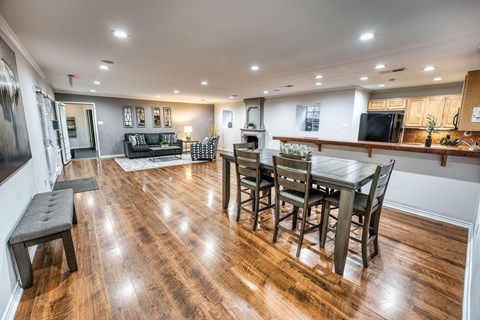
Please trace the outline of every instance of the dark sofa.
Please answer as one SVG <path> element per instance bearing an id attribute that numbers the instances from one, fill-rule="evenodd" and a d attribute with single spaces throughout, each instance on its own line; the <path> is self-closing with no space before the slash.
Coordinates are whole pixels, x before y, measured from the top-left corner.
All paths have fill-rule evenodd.
<path id="1" fill-rule="evenodd" d="M 175 133 L 169 132 L 167 133 L 130 133 L 124 134 L 124 139 L 123 143 L 125 156 L 131 159 L 133 158 L 146 157 L 151 156 L 151 151 L 148 149 L 153 146 L 160 146 L 160 142 L 164 140 L 168 141 L 172 139 L 172 135 L 175 135 Z M 156 151 L 155 154 L 156 156 L 177 155 L 181 155 L 183 151 L 183 145 L 182 140 L 176 139 L 176 143 L 169 143 L 170 146 L 178 146 L 180 149 L 169 149 Z M 129 140 L 129 136 L 138 134 L 143 134 L 145 138 L 146 145 L 142 145 L 132 146 L 132 144 Z"/>

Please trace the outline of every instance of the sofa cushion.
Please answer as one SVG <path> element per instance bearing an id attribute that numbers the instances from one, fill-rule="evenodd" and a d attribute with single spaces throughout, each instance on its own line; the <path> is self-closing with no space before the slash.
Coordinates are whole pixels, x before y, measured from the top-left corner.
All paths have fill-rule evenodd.
<path id="1" fill-rule="evenodd" d="M 132 147 L 132 151 L 136 152 L 143 151 L 149 151 L 150 146 L 148 145 L 137 145 Z"/>
<path id="2" fill-rule="evenodd" d="M 137 144 L 137 140 L 135 135 L 130 135 L 129 138 L 130 143 L 131 141 L 132 146 L 136 146 Z"/>
<path id="3" fill-rule="evenodd" d="M 151 145 L 159 145 L 160 143 L 160 134 L 145 134 L 145 138 L 146 144 Z"/>
<path id="4" fill-rule="evenodd" d="M 136 135 L 137 145 L 139 146 L 146 145 L 145 136 L 144 134 L 138 134 Z"/>

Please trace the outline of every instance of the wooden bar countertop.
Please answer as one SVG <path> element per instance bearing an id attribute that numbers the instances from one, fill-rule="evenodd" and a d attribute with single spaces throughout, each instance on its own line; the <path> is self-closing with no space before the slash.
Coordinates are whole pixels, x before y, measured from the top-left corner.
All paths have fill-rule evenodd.
<path id="1" fill-rule="evenodd" d="M 442 156 L 441 163 L 442 166 L 446 166 L 448 156 L 454 156 L 476 158 L 480 158 L 480 149 L 472 150 L 462 147 L 448 147 L 441 145 L 432 145 L 432 147 L 426 147 L 422 144 L 405 144 L 380 142 L 360 141 L 349 141 L 329 140 L 325 140 L 313 137 L 292 137 L 274 136 L 272 140 L 279 140 L 283 143 L 291 142 L 294 143 L 309 143 L 317 145 L 319 151 L 321 151 L 321 145 L 332 145 L 354 147 L 367 149 L 369 157 L 371 156 L 373 149 L 377 149 L 401 151 L 421 153 L 434 154 Z"/>

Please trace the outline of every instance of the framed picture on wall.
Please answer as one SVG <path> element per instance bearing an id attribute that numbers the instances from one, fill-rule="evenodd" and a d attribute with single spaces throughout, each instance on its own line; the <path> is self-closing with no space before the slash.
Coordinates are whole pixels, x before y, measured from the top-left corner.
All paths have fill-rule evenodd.
<path id="1" fill-rule="evenodd" d="M 123 124 L 125 128 L 133 128 L 133 114 L 132 107 L 130 106 L 123 106 L 122 109 Z"/>
<path id="2" fill-rule="evenodd" d="M 156 128 L 160 128 L 161 126 L 161 111 L 159 107 L 153 107 L 153 127 Z"/>
<path id="3" fill-rule="evenodd" d="M 172 117 L 171 108 L 169 107 L 163 107 L 164 124 L 165 128 L 172 128 Z"/>
<path id="4" fill-rule="evenodd" d="M 136 107 L 136 119 L 137 127 L 142 128 L 143 128 L 146 126 L 145 123 L 145 111 L 144 107 Z"/>

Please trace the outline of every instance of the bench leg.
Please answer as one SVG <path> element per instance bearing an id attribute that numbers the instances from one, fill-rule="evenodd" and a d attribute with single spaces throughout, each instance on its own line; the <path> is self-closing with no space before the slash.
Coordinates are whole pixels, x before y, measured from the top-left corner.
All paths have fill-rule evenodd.
<path id="1" fill-rule="evenodd" d="M 73 224 L 77 224 L 77 218 L 76 213 L 75 204 L 73 204 Z"/>
<path id="2" fill-rule="evenodd" d="M 23 242 L 15 244 L 12 245 L 14 257 L 16 262 L 19 273 L 22 288 L 25 289 L 31 287 L 33 283 L 32 278 L 32 266 L 27 248 Z"/>
<path id="3" fill-rule="evenodd" d="M 62 237 L 64 249 L 66 257 L 70 272 L 73 272 L 78 270 L 75 252 L 72 239 L 70 230 L 69 230 L 62 232 Z"/>

